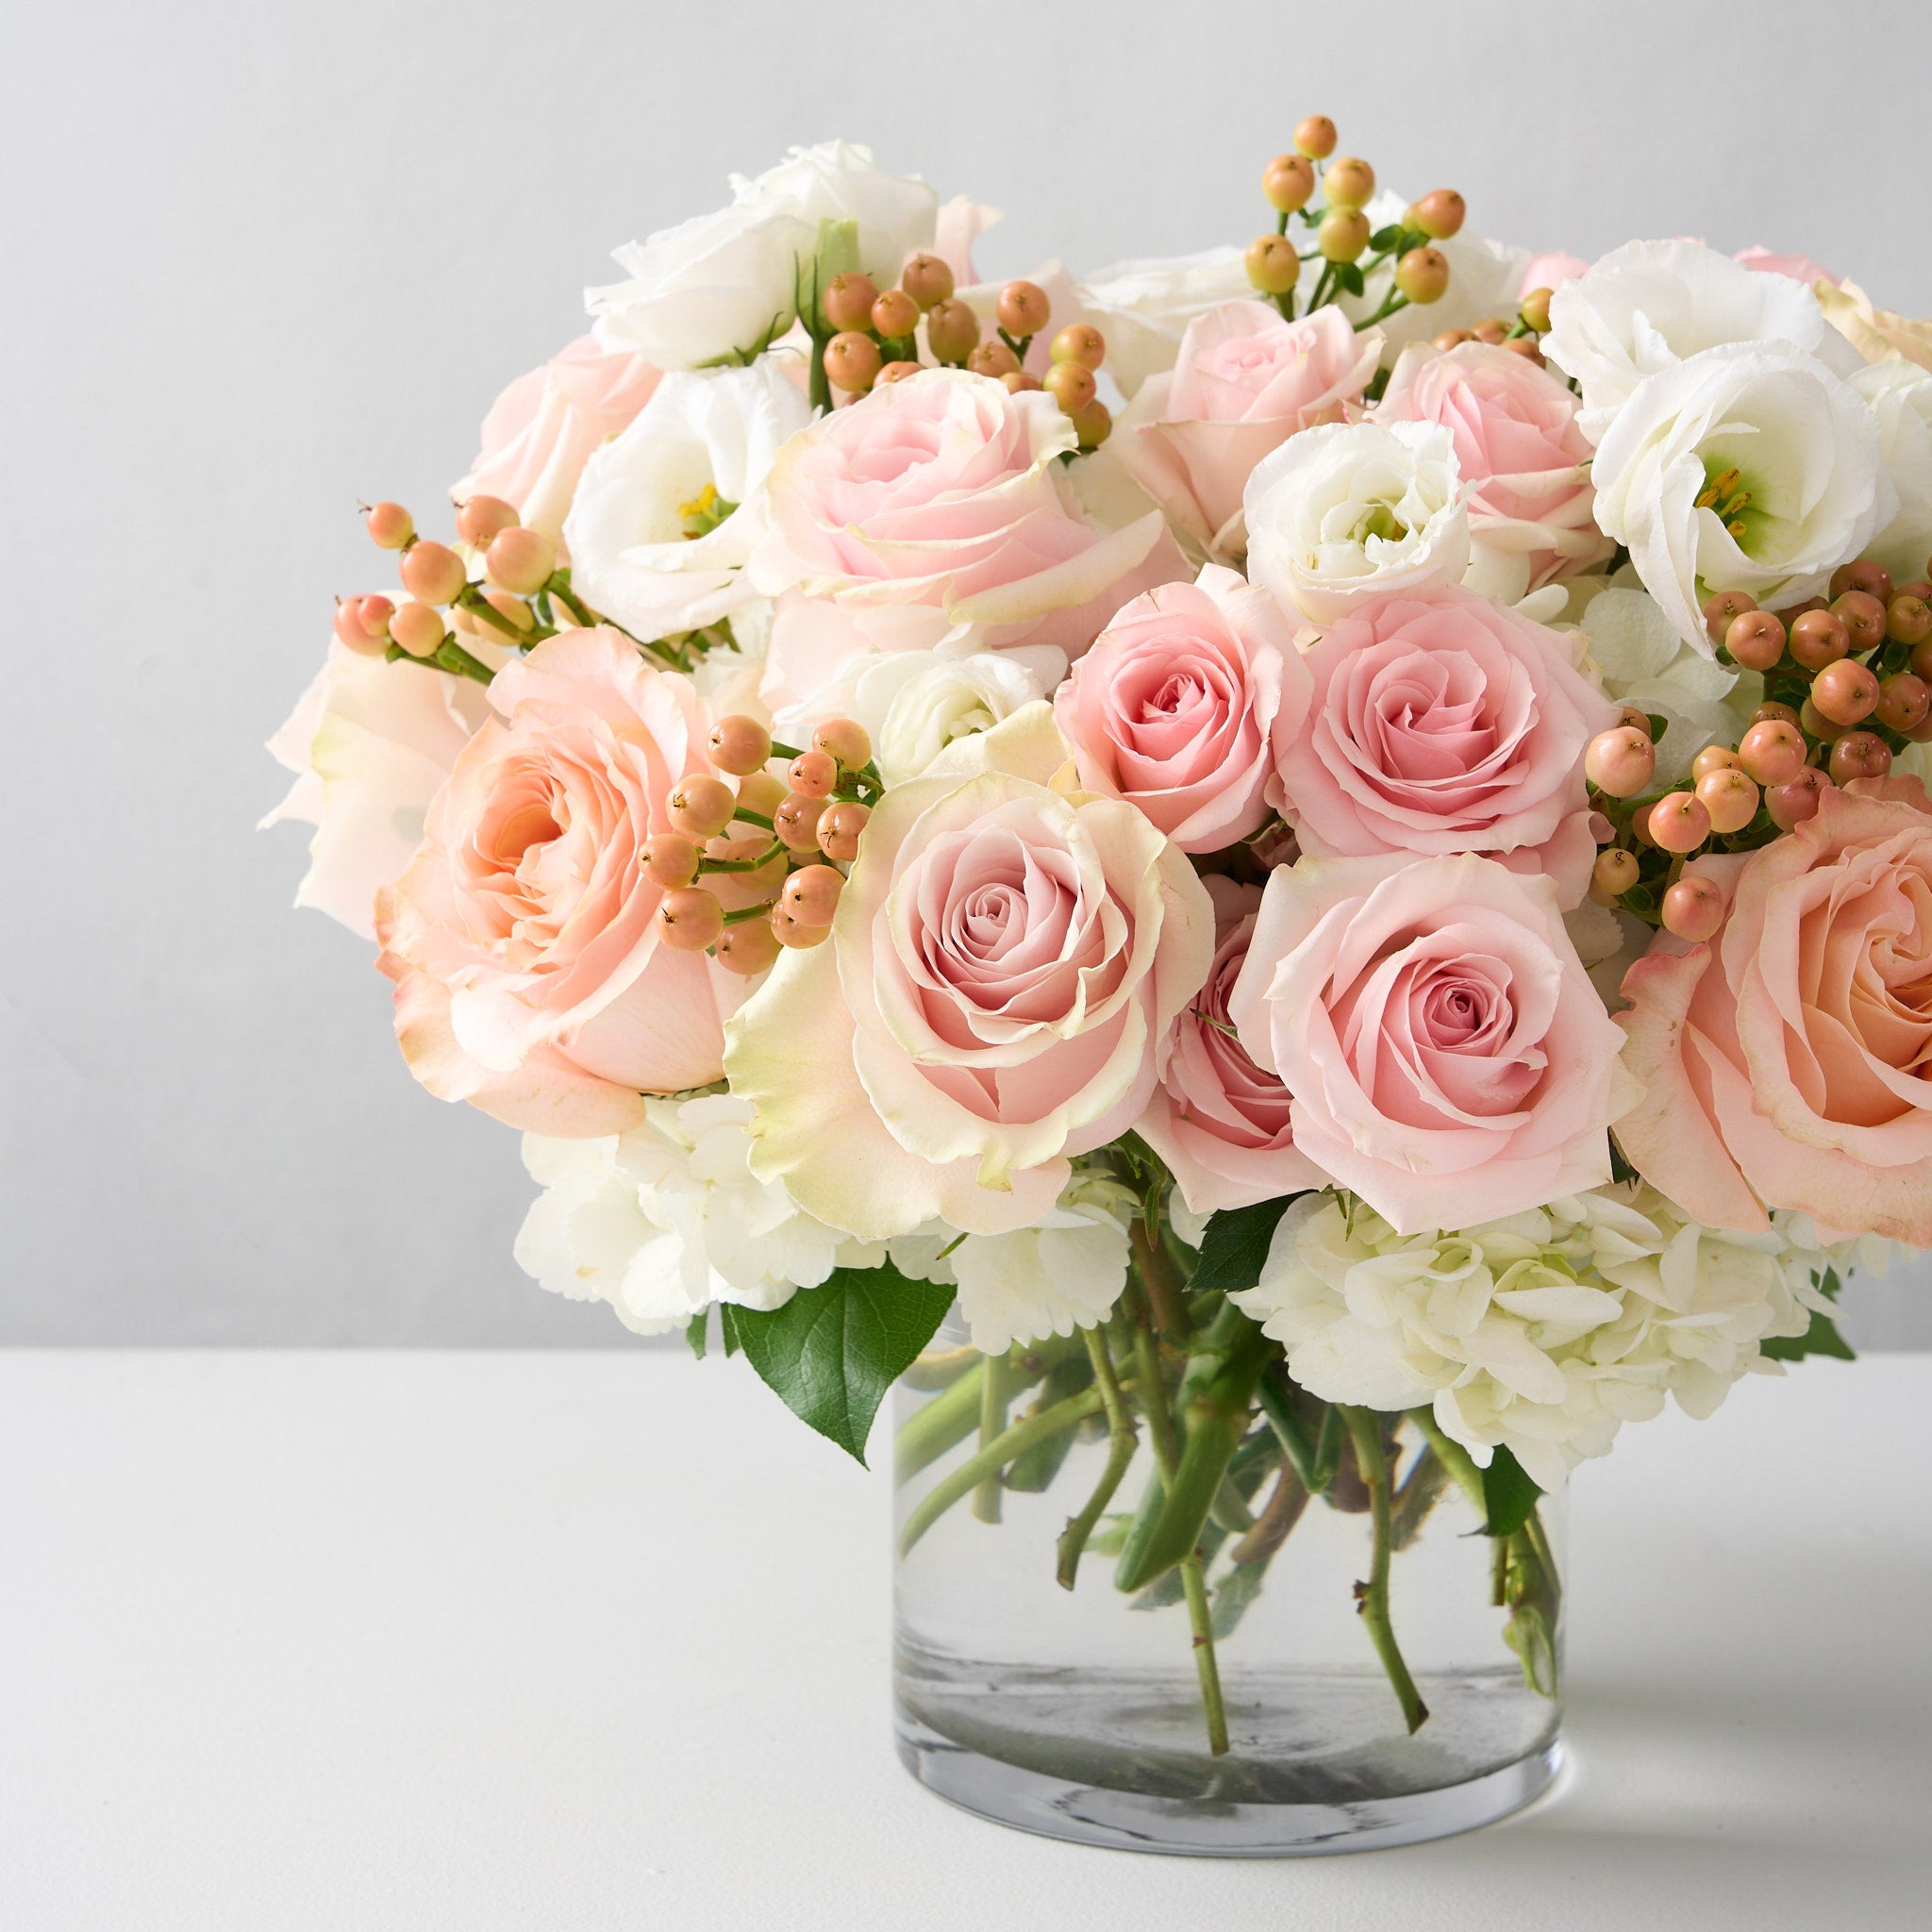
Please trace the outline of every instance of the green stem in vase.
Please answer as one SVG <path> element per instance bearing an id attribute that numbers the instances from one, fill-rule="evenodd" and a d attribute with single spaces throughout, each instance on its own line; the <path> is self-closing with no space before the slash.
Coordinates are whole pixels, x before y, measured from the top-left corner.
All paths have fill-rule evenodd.
<path id="1" fill-rule="evenodd" d="M 1099 1482 L 1084 1508 L 1070 1521 L 1058 1544 L 1057 1578 L 1061 1587 L 1071 1591 L 1074 1588 L 1079 1559 L 1088 1541 L 1125 1474 L 1138 1448 L 1138 1435 L 1122 1392 L 1103 1333 L 1098 1329 L 1088 1329 L 1084 1334 L 1095 1379 L 1108 1420 L 1110 1444 L 1109 1457 Z"/>
<path id="2" fill-rule="evenodd" d="M 900 1428 L 895 1439 L 895 1472 L 897 1482 L 904 1483 L 968 1436 L 975 1425 L 981 1407 L 981 1386 L 987 1367 L 982 1357 L 911 1416 Z"/>
<path id="3" fill-rule="evenodd" d="M 1354 1449 L 1356 1464 L 1369 1493 L 1373 1534 L 1372 1572 L 1368 1582 L 1357 1586 L 1358 1610 L 1400 1704 L 1411 1736 L 1429 1716 L 1396 1641 L 1390 1614 L 1389 1575 L 1391 1544 L 1389 1471 L 1378 1414 L 1360 1407 L 1338 1406 Z"/>
<path id="4" fill-rule="evenodd" d="M 982 1450 L 1004 1434 L 1009 1396 L 1006 1359 L 1002 1357 L 989 1357 L 981 1385 L 979 1439 Z M 973 1503 L 973 1515 L 982 1523 L 998 1524 L 1002 1517 L 1002 1487 L 997 1470 L 975 1488 Z"/>

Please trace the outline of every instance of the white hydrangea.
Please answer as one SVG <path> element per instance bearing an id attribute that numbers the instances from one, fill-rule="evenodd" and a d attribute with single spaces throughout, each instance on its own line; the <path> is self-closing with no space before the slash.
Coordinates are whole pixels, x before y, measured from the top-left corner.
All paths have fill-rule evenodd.
<path id="1" fill-rule="evenodd" d="M 1669 1394 L 1690 1415 L 1708 1416 L 1741 1374 L 1780 1371 L 1758 1352 L 1763 1339 L 1804 1334 L 1812 1309 L 1828 1306 L 1810 1284 L 1818 1252 L 1794 1244 L 1788 1231 L 1752 1237 L 1700 1228 L 1653 1188 L 1637 1183 L 1560 1199 L 1546 1208 L 1471 1229 L 1401 1237 L 1362 1205 L 1331 1193 L 1303 1197 L 1282 1218 L 1257 1287 L 1233 1298 L 1287 1349 L 1290 1374 L 1320 1398 L 1391 1410 L 1431 1405 L 1439 1424 L 1484 1465 L 1505 1444 L 1541 1489 L 1557 1490 L 1578 1460 L 1607 1453 L 1622 1423 L 1655 1417 Z"/>
<path id="2" fill-rule="evenodd" d="M 758 1180 L 748 1167 L 750 1104 L 720 1092 L 685 1099 L 648 1099 L 644 1124 L 620 1137 L 565 1141 L 526 1134 L 523 1141 L 524 1164 L 545 1190 L 527 1213 L 513 1249 L 518 1263 L 545 1288 L 571 1298 L 607 1300 L 628 1327 L 646 1336 L 681 1328 L 716 1300 L 768 1311 L 783 1305 L 797 1289 L 822 1285 L 835 1266 L 872 1267 L 887 1258 L 885 1245 L 858 1242 L 799 1209 L 778 1184 Z"/>

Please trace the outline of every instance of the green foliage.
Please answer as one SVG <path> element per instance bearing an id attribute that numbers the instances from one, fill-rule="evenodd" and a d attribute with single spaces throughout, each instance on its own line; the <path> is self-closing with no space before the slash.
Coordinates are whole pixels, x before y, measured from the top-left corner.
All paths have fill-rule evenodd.
<path id="1" fill-rule="evenodd" d="M 1509 1537 L 1524 1526 L 1542 1492 L 1506 1446 L 1498 1445 L 1482 1478 L 1487 1516 L 1482 1532 L 1493 1537 Z"/>
<path id="2" fill-rule="evenodd" d="M 1214 1213 L 1207 1224 L 1197 1262 L 1189 1286 L 1195 1294 L 1241 1291 L 1256 1287 L 1277 1224 L 1294 1195 Z"/>
<path id="3" fill-rule="evenodd" d="M 889 1264 L 872 1269 L 838 1269 L 822 1287 L 800 1291 L 779 1309 L 764 1313 L 727 1304 L 719 1306 L 727 1354 L 741 1348 L 759 1375 L 800 1418 L 863 1464 L 870 1427 L 889 1388 L 929 1342 L 954 1298 L 951 1285 L 909 1280 Z"/>
<path id="4" fill-rule="evenodd" d="M 694 1357 L 703 1361 L 707 1353 L 708 1338 L 708 1309 L 693 1317 L 684 1330 L 686 1341 Z"/>

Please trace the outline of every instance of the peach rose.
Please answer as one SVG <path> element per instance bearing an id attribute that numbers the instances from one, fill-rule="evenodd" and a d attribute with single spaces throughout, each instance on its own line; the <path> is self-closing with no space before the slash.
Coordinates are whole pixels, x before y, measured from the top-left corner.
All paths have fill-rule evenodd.
<path id="1" fill-rule="evenodd" d="M 1592 452 L 1577 423 L 1578 404 L 1571 390 L 1549 372 L 1500 346 L 1470 341 L 1445 352 L 1419 344 L 1403 350 L 1374 419 L 1436 423 L 1450 430 L 1461 476 L 1470 489 L 1468 504 L 1473 557 L 1487 575 L 1480 587 L 1509 603 L 1552 580 L 1575 574 L 1608 558 L 1614 546 L 1594 525 L 1588 467 Z"/>
<path id="2" fill-rule="evenodd" d="M 1540 289 L 1555 290 L 1566 282 L 1577 279 L 1588 272 L 1591 264 L 1577 256 L 1562 251 L 1551 251 L 1533 257 L 1526 264 L 1521 279 L 1519 298 Z"/>
<path id="3" fill-rule="evenodd" d="M 663 892 L 641 868 L 641 847 L 653 833 L 668 829 L 667 798 L 681 776 L 703 769 L 708 720 L 688 679 L 646 665 L 629 641 L 603 627 L 560 633 L 501 671 L 489 689 L 495 713 L 467 744 L 428 809 L 425 841 L 400 879 L 378 897 L 379 966 L 396 982 L 396 1026 L 405 1056 L 422 1084 L 443 1099 L 463 1099 L 525 1131 L 574 1138 L 623 1132 L 642 1119 L 641 1091 L 681 1091 L 721 1077 L 724 1020 L 741 984 L 704 956 L 662 947 L 654 919 Z"/>
<path id="4" fill-rule="evenodd" d="M 1213 556 L 1238 556 L 1246 548 L 1241 498 L 1257 463 L 1299 429 L 1342 419 L 1345 406 L 1359 399 L 1377 367 L 1384 339 L 1374 328 L 1357 333 L 1332 305 L 1292 323 L 1271 305 L 1253 300 L 1223 304 L 1188 323 L 1173 371 L 1150 377 L 1134 396 L 1115 444 L 1124 461 L 1187 539 Z"/>
<path id="5" fill-rule="evenodd" d="M 1070 1177 L 1069 1157 L 1104 1144 L 1133 1125 L 1152 1091 L 1154 1048 L 1206 975 L 1213 950 L 1212 907 L 1187 859 L 1130 805 L 1067 788 L 1069 753 L 1043 701 L 946 750 L 926 775 L 891 790 L 874 812 L 837 910 L 830 943 L 786 954 L 727 1027 L 726 1065 L 733 1091 L 754 1103 L 752 1166 L 822 1221 L 866 1240 L 902 1235 L 937 1215 L 966 1233 L 1003 1233 L 1038 1223 Z"/>
<path id="6" fill-rule="evenodd" d="M 1305 728 L 1276 726 L 1277 800 L 1306 852 L 1318 856 L 1482 853 L 1522 872 L 1545 872 L 1556 881 L 1563 906 L 1574 907 L 1584 896 L 1597 846 L 1590 826 L 1583 757 L 1591 737 L 1616 724 L 1617 708 L 1574 667 L 1567 638 L 1463 591 L 1444 588 L 1371 600 L 1327 628 L 1304 658 L 1314 683 Z"/>
<path id="7" fill-rule="evenodd" d="M 1647 1087 L 1641 1104 L 1618 1125 L 1618 1138 L 1632 1164 L 1707 1225 L 1750 1232 L 1768 1227 L 1767 1208 L 1805 1211 L 1826 1241 L 1870 1233 L 1932 1247 L 1932 822 L 1907 788 L 1888 797 L 1826 791 L 1813 820 L 1751 854 L 1707 858 L 1696 865 L 1731 893 L 1730 916 L 1717 941 L 1691 945 L 1663 933 L 1624 977 L 1628 1067 Z"/>
<path id="8" fill-rule="evenodd" d="M 1294 1145 L 1289 1092 L 1277 1076 L 1254 1062 L 1236 1033 L 1228 1010 L 1228 999 L 1247 955 L 1262 896 L 1260 889 L 1212 874 L 1204 881 L 1216 913 L 1217 948 L 1203 988 L 1174 1020 L 1156 1057 L 1157 1086 L 1135 1128 L 1170 1167 L 1190 1208 L 1200 1216 L 1325 1186 L 1327 1179 Z"/>
<path id="9" fill-rule="evenodd" d="M 458 505 L 476 493 L 497 496 L 517 508 L 525 523 L 558 542 L 578 480 L 590 457 L 601 444 L 628 426 L 657 388 L 662 373 L 631 350 L 609 352 L 591 334 L 576 339 L 548 363 L 514 380 L 495 400 L 482 425 L 480 450 L 469 474 L 450 491 Z"/>
<path id="10" fill-rule="evenodd" d="M 1086 788 L 1129 800 L 1185 852 L 1210 852 L 1228 846 L 1259 828 L 1270 813 L 1262 792 L 1272 774 L 1271 735 L 1298 733 L 1308 704 L 1310 679 L 1277 606 L 1229 570 L 1209 564 L 1195 584 L 1175 583 L 1147 592 L 1122 608 L 1054 695 L 1056 716 L 1074 751 Z"/>
<path id="11" fill-rule="evenodd" d="M 1607 1130 L 1620 1040 L 1567 935 L 1554 885 L 1475 857 L 1414 859 L 1395 857 L 1301 860 L 1272 874 L 1228 1008 L 1244 1047 L 1288 1087 L 1293 1141 L 1303 1155 L 1405 1234 L 1477 1225 L 1609 1181 Z"/>

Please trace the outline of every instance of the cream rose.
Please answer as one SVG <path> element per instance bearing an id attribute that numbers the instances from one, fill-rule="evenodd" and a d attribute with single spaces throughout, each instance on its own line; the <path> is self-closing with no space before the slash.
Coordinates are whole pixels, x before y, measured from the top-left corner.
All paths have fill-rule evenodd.
<path id="1" fill-rule="evenodd" d="M 1181 258 L 1135 259 L 1101 269 L 1078 286 L 1083 316 L 1101 330 L 1108 343 L 1107 367 L 1129 399 L 1150 376 L 1174 367 L 1186 328 L 1197 317 L 1223 304 L 1253 296 L 1241 248 L 1222 247 Z"/>

